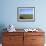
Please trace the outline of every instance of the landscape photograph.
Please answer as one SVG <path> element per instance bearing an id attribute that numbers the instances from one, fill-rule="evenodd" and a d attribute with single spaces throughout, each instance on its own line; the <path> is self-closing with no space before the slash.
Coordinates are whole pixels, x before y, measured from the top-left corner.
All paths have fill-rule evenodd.
<path id="1" fill-rule="evenodd" d="M 30 21 L 34 20 L 34 7 L 18 7 L 18 13 L 17 17 L 19 21 Z"/>

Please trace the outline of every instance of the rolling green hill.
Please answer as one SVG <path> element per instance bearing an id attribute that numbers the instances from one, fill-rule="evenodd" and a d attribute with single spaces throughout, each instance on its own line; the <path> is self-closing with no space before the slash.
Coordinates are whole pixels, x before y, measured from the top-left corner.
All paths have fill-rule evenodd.
<path id="1" fill-rule="evenodd" d="M 33 19 L 33 14 L 20 14 L 20 19 Z"/>

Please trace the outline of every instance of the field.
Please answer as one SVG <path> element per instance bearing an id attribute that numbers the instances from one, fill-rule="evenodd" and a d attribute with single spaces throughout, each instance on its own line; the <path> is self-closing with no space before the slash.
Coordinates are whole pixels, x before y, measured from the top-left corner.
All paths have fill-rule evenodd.
<path id="1" fill-rule="evenodd" d="M 33 14 L 20 14 L 20 19 L 33 19 Z"/>

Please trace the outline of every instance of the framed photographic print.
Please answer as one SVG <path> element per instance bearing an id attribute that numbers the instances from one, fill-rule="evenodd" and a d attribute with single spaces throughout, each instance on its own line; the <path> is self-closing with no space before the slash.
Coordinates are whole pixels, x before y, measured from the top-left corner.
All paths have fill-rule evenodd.
<path id="1" fill-rule="evenodd" d="M 24 22 L 34 22 L 35 20 L 35 7 L 18 7 L 17 10 L 17 21 Z"/>

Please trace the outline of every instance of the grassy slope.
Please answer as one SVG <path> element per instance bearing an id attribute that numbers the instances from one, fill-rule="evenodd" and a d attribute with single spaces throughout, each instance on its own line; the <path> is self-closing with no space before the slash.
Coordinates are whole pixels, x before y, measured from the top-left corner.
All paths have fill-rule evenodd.
<path id="1" fill-rule="evenodd" d="M 20 14 L 20 19 L 33 19 L 33 15 L 31 14 Z"/>

